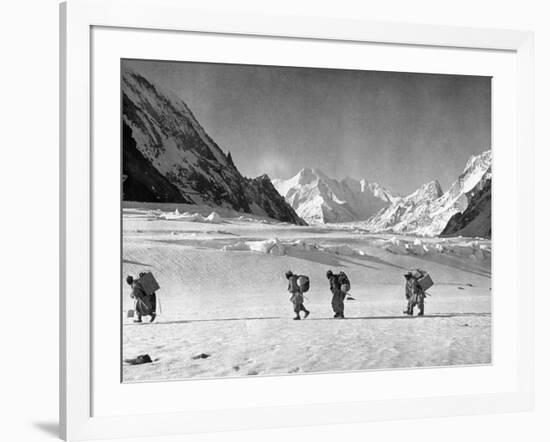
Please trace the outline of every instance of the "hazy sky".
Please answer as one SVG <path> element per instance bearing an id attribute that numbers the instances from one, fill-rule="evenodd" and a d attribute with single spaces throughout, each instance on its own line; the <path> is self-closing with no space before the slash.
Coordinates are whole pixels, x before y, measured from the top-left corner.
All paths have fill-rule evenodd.
<path id="1" fill-rule="evenodd" d="M 225 152 L 230 151 L 237 167 L 243 175 L 253 177 L 265 173 L 274 178 L 289 178 L 305 167 L 318 167 L 334 178 L 354 177 L 378 182 L 393 191 L 405 194 L 413 191 L 425 182 L 438 178 L 444 189 L 459 175 L 469 157 L 491 148 L 491 77 L 460 76 L 382 72 L 176 62 L 140 61 L 125 61 L 125 65 L 142 74 L 150 80 L 172 90 L 185 101 L 207 132 Z"/>

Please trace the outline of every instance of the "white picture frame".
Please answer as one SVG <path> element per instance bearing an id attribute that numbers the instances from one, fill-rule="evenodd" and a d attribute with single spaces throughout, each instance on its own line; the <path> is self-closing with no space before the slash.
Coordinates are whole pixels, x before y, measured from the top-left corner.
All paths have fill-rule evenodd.
<path id="1" fill-rule="evenodd" d="M 213 11 L 189 9 L 176 0 L 70 0 L 60 5 L 61 35 L 60 221 L 60 420 L 61 436 L 66 440 L 166 435 L 181 433 L 356 422 L 375 420 L 530 410 L 533 405 L 533 342 L 534 261 L 533 138 L 533 36 L 531 32 L 457 28 L 442 26 L 384 23 L 264 14 L 236 14 L 229 11 Z M 512 246 L 514 281 L 507 289 L 515 301 L 514 320 L 515 347 L 512 370 L 513 378 L 507 387 L 484 392 L 428 397 L 419 394 L 401 398 L 371 399 L 366 391 L 360 399 L 329 398 L 316 403 L 304 396 L 300 403 L 242 407 L 226 399 L 219 407 L 176 409 L 148 413 L 146 423 L 134 409 L 97 413 L 93 390 L 102 383 L 101 375 L 94 372 L 93 329 L 95 323 L 92 313 L 93 200 L 94 186 L 93 178 L 92 82 L 93 30 L 98 28 L 128 29 L 138 33 L 149 30 L 183 32 L 210 35 L 281 38 L 298 41 L 322 41 L 334 43 L 397 45 L 420 49 L 439 48 L 456 50 L 501 51 L 514 56 L 515 118 L 515 140 L 505 154 L 514 172 L 513 215 L 515 223 Z M 251 390 L 261 391 L 266 379 L 246 379 Z M 208 382 L 230 382 L 229 381 L 194 381 L 193 395 L 205 388 Z M 394 377 L 408 376 L 405 370 L 396 372 Z M 172 382 L 170 389 L 177 390 L 180 384 Z M 521 274 L 521 303 L 518 280 Z M 330 375 L 314 375 L 318 379 Z"/>

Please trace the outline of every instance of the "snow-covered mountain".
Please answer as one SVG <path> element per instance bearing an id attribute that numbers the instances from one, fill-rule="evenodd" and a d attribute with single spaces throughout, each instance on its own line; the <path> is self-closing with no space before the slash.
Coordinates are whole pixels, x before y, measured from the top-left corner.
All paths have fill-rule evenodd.
<path id="1" fill-rule="evenodd" d="M 409 195 L 395 200 L 390 206 L 381 210 L 366 223 L 365 227 L 374 232 L 392 232 L 431 236 L 439 235 L 445 228 L 453 215 L 464 212 L 468 207 L 473 196 L 480 189 L 488 184 L 490 193 L 491 171 L 491 150 L 479 154 L 469 159 L 463 172 L 447 191 L 443 192 L 439 183 L 435 181 L 426 184 L 416 191 Z M 486 208 L 490 219 L 490 203 Z"/>
<path id="2" fill-rule="evenodd" d="M 318 169 L 304 168 L 296 175 L 288 180 L 274 179 L 272 184 L 301 217 L 310 223 L 329 223 L 354 221 L 367 219 L 383 208 L 388 207 L 397 197 L 392 194 L 377 183 L 370 183 L 365 180 L 358 180 L 347 178 L 340 181 L 331 178 Z"/>
<path id="3" fill-rule="evenodd" d="M 204 130 L 184 101 L 170 92 L 164 90 L 136 72 L 125 71 L 122 78 L 123 110 L 123 194 L 125 200 L 176 202 L 219 206 L 298 224 L 305 224 L 280 195 L 266 176 L 250 179 L 242 176 L 233 162 L 230 153 L 225 154 Z"/>

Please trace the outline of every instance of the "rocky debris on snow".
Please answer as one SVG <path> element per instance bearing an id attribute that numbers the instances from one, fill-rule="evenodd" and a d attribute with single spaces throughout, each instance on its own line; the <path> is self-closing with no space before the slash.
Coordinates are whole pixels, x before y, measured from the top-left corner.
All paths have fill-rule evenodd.
<path id="1" fill-rule="evenodd" d="M 125 359 L 124 362 L 130 365 L 139 365 L 153 362 L 151 358 L 148 354 L 142 354 L 144 355 L 139 355 L 135 358 Z"/>
<path id="2" fill-rule="evenodd" d="M 194 356 L 190 359 L 196 360 L 201 359 L 206 359 L 210 357 L 212 355 L 204 353 L 200 353 L 200 354 Z"/>

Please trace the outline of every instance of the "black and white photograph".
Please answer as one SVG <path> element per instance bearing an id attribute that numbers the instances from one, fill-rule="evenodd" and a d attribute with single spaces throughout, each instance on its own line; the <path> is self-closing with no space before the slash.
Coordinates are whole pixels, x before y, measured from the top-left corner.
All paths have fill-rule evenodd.
<path id="1" fill-rule="evenodd" d="M 491 77 L 459 75 L 127 59 L 121 59 L 121 208 L 122 252 L 120 269 L 122 382 L 283 375 L 492 364 Z"/>

